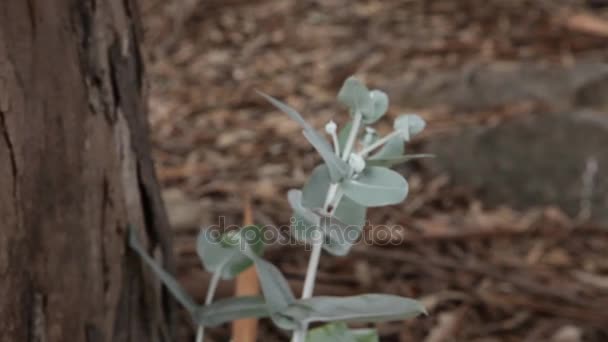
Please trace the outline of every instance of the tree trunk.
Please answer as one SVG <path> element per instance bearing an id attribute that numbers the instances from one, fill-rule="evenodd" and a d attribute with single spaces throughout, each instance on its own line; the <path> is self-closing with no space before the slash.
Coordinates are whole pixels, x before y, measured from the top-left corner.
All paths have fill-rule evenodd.
<path id="1" fill-rule="evenodd" d="M 169 230 L 150 156 L 145 103 L 146 91 L 139 45 L 142 35 L 135 0 L 0 0 L 0 341 L 50 342 L 55 341 L 165 341 L 169 339 L 170 306 L 167 297 L 158 284 L 126 246 L 127 228 L 133 225 L 168 269 L 172 268 Z"/>

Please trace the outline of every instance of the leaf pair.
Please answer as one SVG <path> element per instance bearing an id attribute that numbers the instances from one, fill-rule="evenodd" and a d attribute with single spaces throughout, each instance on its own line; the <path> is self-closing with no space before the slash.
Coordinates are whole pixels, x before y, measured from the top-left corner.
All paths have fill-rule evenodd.
<path id="1" fill-rule="evenodd" d="M 313 171 L 311 176 L 299 195 L 298 190 L 291 190 L 288 195 L 294 214 L 295 222 L 291 224 L 292 231 L 297 239 L 303 241 L 311 241 L 314 233 L 321 232 L 325 238 L 323 248 L 331 254 L 342 256 L 347 254 L 353 243 L 357 241 L 365 224 L 366 214 L 366 208 L 358 204 L 347 197 L 342 197 L 333 212 L 333 218 L 324 217 L 321 209 L 324 205 L 325 197 L 331 182 L 327 165 L 319 165 Z"/>
<path id="2" fill-rule="evenodd" d="M 408 187 L 406 180 L 398 173 L 389 169 L 381 167 L 369 167 L 355 177 L 346 179 L 339 183 L 339 187 L 347 198 L 342 198 L 335 212 L 336 217 L 347 224 L 363 224 L 365 213 L 365 207 L 373 207 L 389 205 L 398 203 L 404 200 L 407 195 Z M 320 165 L 314 169 L 312 175 L 303 189 L 303 205 L 308 208 L 321 208 L 324 202 L 326 194 L 331 182 L 328 172 L 328 168 L 324 165 Z M 343 210 L 339 210 L 343 201 L 344 203 Z M 356 203 L 351 204 L 348 200 L 349 199 Z M 349 216 L 355 217 L 349 220 Z"/>
<path id="3" fill-rule="evenodd" d="M 312 174 L 302 191 L 301 198 L 298 192 L 292 190 L 288 195 L 294 213 L 295 221 L 292 225 L 292 230 L 297 239 L 308 241 L 312 239 L 312 234 L 318 231 L 322 232 L 325 238 L 324 249 L 332 254 L 342 256 L 347 254 L 353 243 L 357 241 L 365 224 L 366 212 L 366 207 L 372 207 L 388 205 L 398 203 L 404 200 L 408 192 L 408 184 L 404 178 L 396 172 L 383 167 L 373 166 L 368 167 L 355 178 L 348 178 L 339 183 L 339 188 L 343 194 L 335 209 L 331 218 L 324 219 L 318 213 L 324 205 L 325 198 L 331 183 L 328 167 L 323 164 L 314 169 Z"/>
<path id="4" fill-rule="evenodd" d="M 394 125 L 394 129 L 400 132 L 402 137 L 405 141 L 409 141 L 413 135 L 420 133 L 425 128 L 426 124 L 424 120 L 419 116 L 415 114 L 404 114 L 406 115 L 401 115 L 395 120 Z"/>
<path id="5" fill-rule="evenodd" d="M 382 117 L 387 111 L 389 104 L 388 96 L 383 92 L 379 90 L 375 90 L 369 91 L 367 87 L 360 81 L 356 78 L 351 76 L 344 83 L 338 94 L 338 100 L 350 108 L 350 113 L 353 114 L 358 113 L 362 115 L 362 121 L 367 124 L 373 123 Z"/>
<path id="6" fill-rule="evenodd" d="M 323 296 L 304 299 L 295 299 L 287 281 L 278 269 L 273 265 L 259 257 L 254 258 L 264 296 L 268 305 L 268 309 L 275 324 L 283 329 L 292 330 L 299 329 L 313 322 L 372 322 L 410 318 L 426 312 L 423 306 L 418 302 L 414 300 L 391 295 L 375 294 L 370 294 L 347 297 L 339 297 Z"/>
<path id="7" fill-rule="evenodd" d="M 256 265 L 264 297 L 242 297 L 219 300 L 207 306 L 197 305 L 173 277 L 155 262 L 145 251 L 137 239 L 135 230 L 129 229 L 129 244 L 134 251 L 141 256 L 144 261 L 162 281 L 172 294 L 188 311 L 197 325 L 212 326 L 239 319 L 253 317 L 271 317 L 278 326 L 290 330 L 297 329 L 311 322 L 351 321 L 356 322 L 360 321 L 371 322 L 390 319 L 402 319 L 415 316 L 425 312 L 421 304 L 413 300 L 394 296 L 373 294 L 349 297 L 315 297 L 301 300 L 297 300 L 290 289 L 287 281 L 281 273 L 275 266 L 261 258 L 254 249 L 252 244 L 243 244 L 242 254 L 248 256 Z M 234 243 L 233 236 L 229 240 Z M 206 251 L 204 256 L 210 256 Z"/>
<path id="8" fill-rule="evenodd" d="M 212 304 L 205 306 L 197 304 L 176 280 L 173 276 L 166 271 L 151 257 L 147 253 L 139 241 L 133 228 L 129 228 L 129 245 L 152 270 L 178 302 L 189 312 L 193 320 L 197 325 L 206 326 L 213 326 L 235 320 L 244 318 L 269 316 L 265 300 L 261 297 L 243 297 L 220 300 Z M 246 268 L 241 258 L 237 257 L 237 253 L 228 253 L 227 250 L 239 250 L 234 244 L 231 248 L 219 245 L 210 244 L 208 237 L 199 238 L 199 244 L 196 251 L 205 259 L 205 269 L 220 271 L 224 270 L 223 275 L 229 278 L 236 275 L 236 270 Z M 261 246 L 255 243 L 251 249 L 261 253 Z M 230 245 L 231 241 L 223 241 L 224 244 Z M 254 231 L 252 227 L 247 231 Z M 248 259 L 249 266 L 252 262 Z"/>
<path id="9" fill-rule="evenodd" d="M 231 279 L 251 266 L 253 262 L 250 257 L 244 253 L 245 249 L 250 248 L 255 254 L 260 255 L 263 253 L 264 244 L 261 228 L 253 226 L 247 226 L 237 231 L 230 231 L 223 234 L 218 230 L 208 229 L 202 230 L 198 236 L 196 248 L 197 253 L 206 270 L 211 273 L 221 272 L 223 279 Z"/>

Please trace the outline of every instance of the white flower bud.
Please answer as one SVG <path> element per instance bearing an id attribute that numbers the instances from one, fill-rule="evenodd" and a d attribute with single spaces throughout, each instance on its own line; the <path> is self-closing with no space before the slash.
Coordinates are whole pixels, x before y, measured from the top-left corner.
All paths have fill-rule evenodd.
<path id="1" fill-rule="evenodd" d="M 349 156 L 348 164 L 353 168 L 353 170 L 357 173 L 363 171 L 366 165 L 365 161 L 360 155 L 353 153 Z"/>
<path id="2" fill-rule="evenodd" d="M 329 134 L 336 134 L 337 128 L 337 127 L 336 123 L 332 120 L 333 121 L 329 121 L 325 126 L 325 131 Z"/>

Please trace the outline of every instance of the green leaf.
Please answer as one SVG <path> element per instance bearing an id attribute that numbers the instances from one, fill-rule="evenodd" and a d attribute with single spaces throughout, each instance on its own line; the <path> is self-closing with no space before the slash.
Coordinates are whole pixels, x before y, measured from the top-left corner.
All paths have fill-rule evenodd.
<path id="1" fill-rule="evenodd" d="M 307 334 L 306 342 L 378 342 L 377 333 L 372 329 L 367 329 L 349 330 L 347 325 L 343 323 L 329 323 L 311 330 Z"/>
<path id="2" fill-rule="evenodd" d="M 244 253 L 252 259 L 255 264 L 263 294 L 266 300 L 268 311 L 272 314 L 283 311 L 291 304 L 295 302 L 295 297 L 289 286 L 287 281 L 278 268 L 273 265 L 248 249 L 245 249 Z"/>
<path id="3" fill-rule="evenodd" d="M 192 315 L 197 309 L 197 305 L 192 298 L 181 286 L 172 275 L 166 271 L 152 258 L 146 253 L 143 247 L 138 240 L 134 229 L 130 227 L 129 230 L 129 245 L 142 259 L 152 270 L 161 281 L 168 289 L 178 302 Z"/>
<path id="4" fill-rule="evenodd" d="M 365 85 L 355 77 L 351 76 L 344 83 L 338 94 L 338 100 L 350 108 L 351 115 L 358 112 L 364 115 L 369 114 L 373 112 L 373 102 L 370 96 L 369 91 Z"/>
<path id="5" fill-rule="evenodd" d="M 373 207 L 390 205 L 402 202 L 406 198 L 408 191 L 408 186 L 407 182 L 399 173 L 383 167 L 372 166 L 366 168 L 363 172 L 359 174 L 358 178 L 345 180 L 341 185 L 345 195 L 360 205 L 368 207 Z"/>
<path id="6" fill-rule="evenodd" d="M 291 207 L 294 211 L 297 216 L 305 220 L 308 225 L 319 227 L 320 223 L 320 219 L 319 215 L 315 213 L 310 209 L 303 206 L 302 201 L 302 193 L 300 190 L 292 189 L 288 191 L 288 201 Z"/>
<path id="7" fill-rule="evenodd" d="M 300 216 L 296 213 L 294 213 L 291 223 L 290 228 L 292 236 L 298 241 L 304 242 L 308 241 L 312 241 L 314 232 L 318 226 L 311 223 L 304 218 Z"/>
<path id="8" fill-rule="evenodd" d="M 389 104 L 389 100 L 387 94 L 379 90 L 372 90 L 369 94 L 372 104 L 372 110 L 368 113 L 364 113 L 363 118 L 363 122 L 367 124 L 372 124 L 378 120 L 387 112 Z"/>
<path id="9" fill-rule="evenodd" d="M 337 157 L 331 146 L 321 137 L 317 134 L 313 134 L 305 130 L 303 133 L 306 138 L 310 143 L 317 151 L 328 166 L 329 170 L 330 177 L 333 182 L 337 182 L 347 175 L 349 168 L 348 164 L 341 159 Z"/>
<path id="10" fill-rule="evenodd" d="M 410 141 L 411 137 L 421 132 L 426 126 L 426 122 L 419 116 L 415 114 L 404 114 L 406 115 L 401 115 L 395 119 L 394 124 L 394 129 L 401 132 L 402 138 L 406 141 Z"/>
<path id="11" fill-rule="evenodd" d="M 293 320 L 302 324 L 307 324 L 313 322 L 375 322 L 405 319 L 415 317 L 421 314 L 426 314 L 426 310 L 420 302 L 410 299 L 392 295 L 376 294 L 361 295 L 348 297 L 337 297 L 321 296 L 298 300 L 296 304 L 291 306 L 281 314 L 292 317 Z"/>
<path id="12" fill-rule="evenodd" d="M 362 206 L 343 195 L 333 215 L 347 227 L 345 228 L 336 225 L 332 225 L 326 229 L 327 240 L 323 247 L 328 252 L 337 256 L 344 256 L 349 252 L 352 246 L 360 237 L 366 221 L 366 207 Z"/>
<path id="13" fill-rule="evenodd" d="M 330 174 L 333 181 L 338 181 L 348 173 L 349 169 L 349 165 L 336 156 L 330 144 L 309 124 L 302 117 L 296 110 L 284 103 L 268 95 L 258 91 L 258 93 L 276 107 L 288 115 L 302 127 L 306 138 L 317 151 L 330 168 Z"/>
<path id="14" fill-rule="evenodd" d="M 263 242 L 261 228 L 253 225 L 242 228 L 238 231 L 230 231 L 220 236 L 219 230 L 204 229 L 198 234 L 196 250 L 206 270 L 211 273 L 221 271 L 223 279 L 231 279 L 248 268 L 253 264 L 252 259 L 242 253 L 246 243 L 256 254 L 261 255 L 263 252 L 264 243 Z"/>
<path id="15" fill-rule="evenodd" d="M 373 329 L 356 329 L 350 330 L 345 323 L 329 323 L 308 331 L 306 341 L 309 342 L 378 342 L 378 337 L 377 332 Z"/>
<path id="16" fill-rule="evenodd" d="M 369 158 L 371 160 L 378 159 L 382 159 L 393 158 L 398 157 L 404 154 L 404 142 L 401 137 L 395 136 L 387 141 L 380 149 L 380 150 Z"/>
<path id="17" fill-rule="evenodd" d="M 366 208 L 354 202 L 350 198 L 342 197 L 334 213 L 335 219 L 347 225 L 345 229 L 336 221 L 324 226 L 326 238 L 323 248 L 328 252 L 334 255 L 342 256 L 347 254 L 353 243 L 359 239 L 362 230 L 365 224 L 366 214 Z M 305 185 L 302 190 L 302 205 L 307 208 L 321 208 L 324 204 L 326 194 L 330 184 L 330 179 L 326 165 L 319 165 L 313 171 L 311 176 Z M 301 240 L 305 239 L 309 241 L 313 231 L 317 227 L 308 222 L 298 215 L 295 215 L 295 222 L 292 226 L 292 230 L 297 239 Z"/>
<path id="18" fill-rule="evenodd" d="M 382 158 L 378 158 L 374 157 L 367 160 L 366 162 L 368 166 L 374 166 L 391 167 L 395 165 L 417 159 L 428 158 L 432 158 L 436 157 L 432 154 L 412 154 L 410 155 L 403 155 L 395 157 Z"/>
<path id="19" fill-rule="evenodd" d="M 379 336 L 376 330 L 374 329 L 355 329 L 350 331 L 354 335 L 357 342 L 379 342 Z"/>
<path id="20" fill-rule="evenodd" d="M 312 172 L 312 173 L 302 190 L 302 204 L 308 208 L 320 208 L 324 205 L 326 194 L 328 191 L 331 181 L 328 170 L 328 168 L 324 163 L 316 167 Z"/>
<path id="21" fill-rule="evenodd" d="M 280 110 L 284 112 L 300 125 L 303 129 L 308 130 L 314 130 L 304 119 L 301 114 L 291 107 L 283 102 L 271 96 L 259 91 L 256 92 L 263 97 L 272 104 Z"/>
<path id="22" fill-rule="evenodd" d="M 199 307 L 194 316 L 194 320 L 198 325 L 209 326 L 215 326 L 232 321 L 245 318 L 260 318 L 269 316 L 267 305 L 263 297 L 259 296 L 254 296 L 250 297 L 239 297 L 219 300 L 209 305 Z"/>

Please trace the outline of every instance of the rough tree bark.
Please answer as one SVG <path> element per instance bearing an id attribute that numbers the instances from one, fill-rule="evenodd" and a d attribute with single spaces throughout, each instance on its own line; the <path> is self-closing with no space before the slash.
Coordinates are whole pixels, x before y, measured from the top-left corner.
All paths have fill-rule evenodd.
<path id="1" fill-rule="evenodd" d="M 169 339 L 170 303 L 154 279 L 126 247 L 126 230 L 129 224 L 140 229 L 139 233 L 169 270 L 172 265 L 167 221 L 150 157 L 145 102 L 146 92 L 139 46 L 141 35 L 137 7 L 133 0 L 1 0 L 0 5 L 0 341 L 50 342 L 55 341 L 165 341 Z"/>

